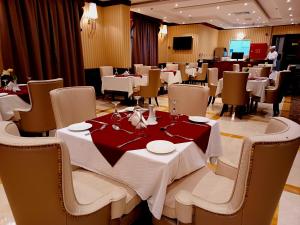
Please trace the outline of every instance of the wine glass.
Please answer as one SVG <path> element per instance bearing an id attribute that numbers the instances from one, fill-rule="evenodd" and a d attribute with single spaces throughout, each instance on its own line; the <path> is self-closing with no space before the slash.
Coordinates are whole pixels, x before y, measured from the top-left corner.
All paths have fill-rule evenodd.
<path id="1" fill-rule="evenodd" d="M 136 106 L 134 106 L 134 111 L 142 108 L 139 106 L 139 98 L 140 100 L 141 96 L 134 96 L 134 98 L 136 101 Z"/>
<path id="2" fill-rule="evenodd" d="M 176 108 L 176 103 L 177 103 L 176 99 L 169 100 L 171 101 L 171 112 L 172 120 L 173 122 L 177 122 L 178 118 L 179 120 L 179 115 Z"/>
<path id="3" fill-rule="evenodd" d="M 116 124 L 120 122 L 122 118 L 121 114 L 118 112 L 117 107 L 120 102 L 118 101 L 113 101 L 112 103 L 114 106 L 114 112 L 111 117 L 111 121 L 112 120 L 114 124 Z"/>
<path id="4" fill-rule="evenodd" d="M 115 75 L 118 75 L 118 71 L 116 67 L 115 70 Z"/>

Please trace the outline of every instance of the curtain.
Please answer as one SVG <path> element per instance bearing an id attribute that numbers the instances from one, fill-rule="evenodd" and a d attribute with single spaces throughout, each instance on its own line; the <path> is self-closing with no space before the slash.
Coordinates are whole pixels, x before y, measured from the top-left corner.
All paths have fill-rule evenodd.
<path id="1" fill-rule="evenodd" d="M 30 79 L 35 79 L 39 80 L 63 77 L 65 86 L 82 85 L 84 82 L 84 70 L 82 49 L 80 31 L 80 17 L 82 17 L 84 0 L 28 0 L 24 1 L 16 0 L 0 0 L 0 32 L 1 50 L 4 69 L 13 68 L 18 78 L 18 82 L 26 82 Z"/>
<path id="2" fill-rule="evenodd" d="M 132 63 L 135 64 L 153 65 L 154 66 L 158 64 L 158 36 L 160 21 L 137 13 L 131 13 L 132 21 Z"/>

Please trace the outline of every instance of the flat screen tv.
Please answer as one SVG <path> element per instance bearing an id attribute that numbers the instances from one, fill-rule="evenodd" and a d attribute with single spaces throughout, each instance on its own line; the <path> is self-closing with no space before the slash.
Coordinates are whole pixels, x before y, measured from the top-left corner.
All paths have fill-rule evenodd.
<path id="1" fill-rule="evenodd" d="M 243 59 L 244 53 L 245 52 L 232 52 L 231 58 L 234 59 L 238 59 L 236 60 L 240 59 Z"/>
<path id="2" fill-rule="evenodd" d="M 192 36 L 184 36 L 182 37 L 173 37 L 173 50 L 191 50 L 192 48 L 193 39 Z"/>
<path id="3" fill-rule="evenodd" d="M 250 49 L 250 45 L 251 41 L 249 40 L 231 40 L 230 43 L 229 51 L 229 55 L 231 56 L 233 52 L 243 52 L 245 56 L 248 56 L 249 54 Z"/>

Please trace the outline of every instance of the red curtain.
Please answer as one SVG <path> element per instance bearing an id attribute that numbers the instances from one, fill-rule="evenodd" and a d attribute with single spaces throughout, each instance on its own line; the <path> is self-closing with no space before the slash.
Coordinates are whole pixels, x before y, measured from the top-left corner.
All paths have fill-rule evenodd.
<path id="1" fill-rule="evenodd" d="M 140 14 L 136 13 L 131 13 L 132 25 L 132 64 L 140 64 L 156 66 L 158 63 L 158 36 L 160 21 L 150 17 L 144 16 Z"/>
<path id="2" fill-rule="evenodd" d="M 66 86 L 81 85 L 84 83 L 84 70 L 82 49 L 80 31 L 80 18 L 83 12 L 82 8 L 84 4 L 84 0 L 28 0 L 24 1 L 16 0 L 0 0 L 0 32 L 1 50 L 4 68 L 14 68 L 16 74 L 18 78 L 18 82 L 27 82 L 28 78 L 41 80 L 62 77 Z"/>

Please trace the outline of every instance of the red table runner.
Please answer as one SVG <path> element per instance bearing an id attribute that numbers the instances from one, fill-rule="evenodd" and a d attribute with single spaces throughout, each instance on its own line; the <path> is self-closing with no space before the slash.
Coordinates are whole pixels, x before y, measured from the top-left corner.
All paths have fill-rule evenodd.
<path id="1" fill-rule="evenodd" d="M 23 85 L 25 86 L 19 86 L 20 90 L 21 91 L 14 92 L 11 90 L 5 90 L 4 87 L 0 87 L 0 93 L 8 93 L 10 95 L 17 95 L 25 101 L 25 102 L 30 103 L 28 90 L 27 85 Z"/>
<path id="2" fill-rule="evenodd" d="M 101 153 L 113 167 L 125 152 L 130 150 L 145 149 L 147 144 L 151 141 L 158 140 L 166 140 L 175 143 L 179 143 L 188 142 L 188 141 L 179 137 L 169 137 L 163 130 L 159 129 L 172 123 L 172 119 L 169 113 L 157 111 L 156 113 L 158 124 L 150 126 L 142 130 L 136 130 L 130 123 L 126 117 L 126 113 L 121 113 L 125 117 L 120 122 L 120 128 L 121 128 L 134 132 L 134 134 L 129 134 L 121 130 L 117 131 L 112 129 L 112 121 L 111 119 L 112 113 L 95 119 L 94 120 L 105 122 L 109 124 L 104 130 L 95 131 L 91 134 L 93 142 Z M 184 121 L 188 121 L 188 116 L 180 116 L 175 125 L 167 127 L 167 131 L 172 134 L 178 134 L 188 138 L 192 138 L 196 144 L 200 147 L 203 152 L 206 152 L 211 129 L 211 126 L 207 124 L 203 124 L 200 126 L 196 124 L 182 122 Z M 117 146 L 135 138 L 141 135 L 143 131 L 145 137 L 119 148 Z M 92 121 L 86 121 L 94 125 L 90 130 L 99 129 L 102 125 Z"/>

